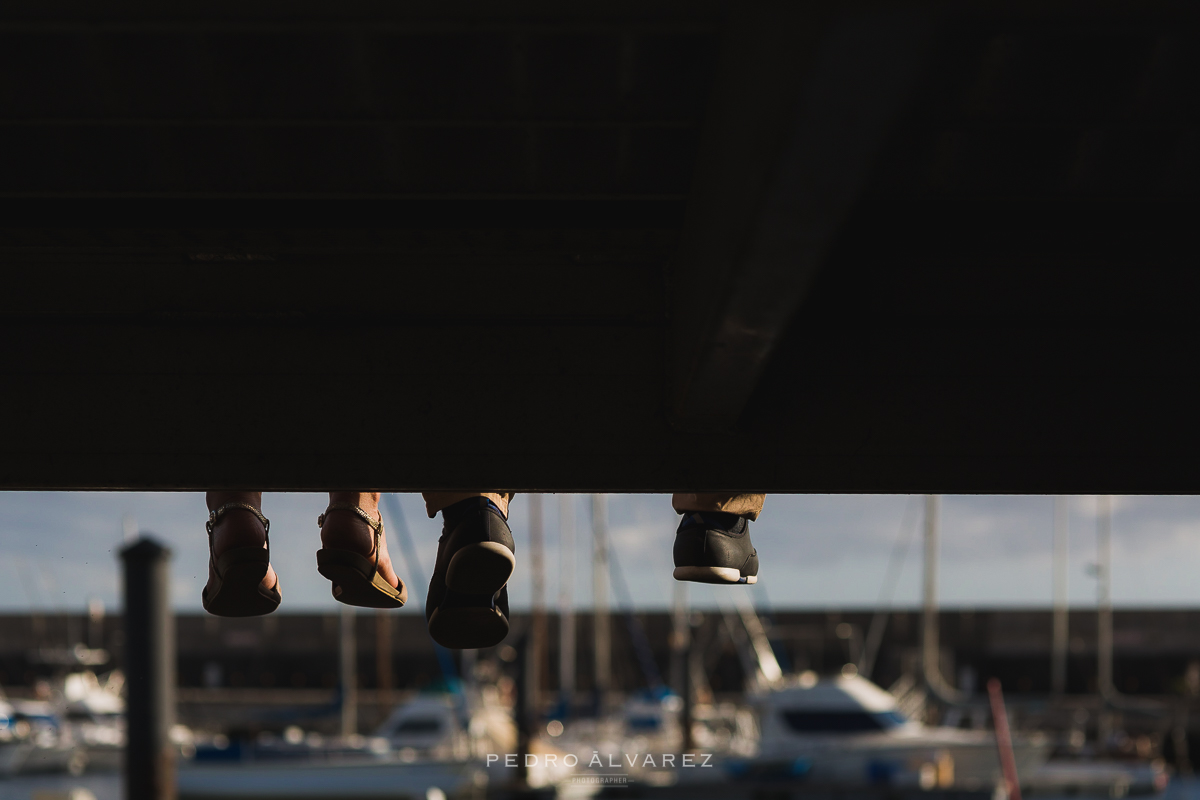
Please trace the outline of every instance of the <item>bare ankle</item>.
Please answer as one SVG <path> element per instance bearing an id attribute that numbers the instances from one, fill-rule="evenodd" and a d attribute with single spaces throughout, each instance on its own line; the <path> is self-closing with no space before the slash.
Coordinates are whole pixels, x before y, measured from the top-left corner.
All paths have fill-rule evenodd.
<path id="1" fill-rule="evenodd" d="M 321 531 L 322 545 L 355 551 L 365 555 L 373 553 L 375 546 L 375 531 L 351 508 L 341 507 L 328 510 Z M 360 507 L 373 520 L 381 519 L 377 509 Z M 355 503 L 348 499 L 332 499 L 335 493 L 331 493 L 331 502 L 344 503 Z M 344 496 L 350 493 L 336 493 Z"/>
<path id="2" fill-rule="evenodd" d="M 238 547 L 256 547 L 265 545 L 267 532 L 264 525 L 254 513 L 243 508 L 234 507 L 226 510 L 217 520 L 212 532 L 214 552 L 220 553 Z M 210 511 L 215 511 L 230 504 L 243 504 L 261 510 L 261 492 L 220 491 L 206 493 L 206 503 Z"/>
<path id="3" fill-rule="evenodd" d="M 208 491 L 206 495 L 206 503 L 210 512 L 230 503 L 244 503 L 253 506 L 261 511 L 262 507 L 262 491 Z"/>
<path id="4" fill-rule="evenodd" d="M 379 518 L 378 506 L 381 494 L 377 492 L 329 492 L 329 503 L 348 503 L 359 507 L 375 520 Z"/>

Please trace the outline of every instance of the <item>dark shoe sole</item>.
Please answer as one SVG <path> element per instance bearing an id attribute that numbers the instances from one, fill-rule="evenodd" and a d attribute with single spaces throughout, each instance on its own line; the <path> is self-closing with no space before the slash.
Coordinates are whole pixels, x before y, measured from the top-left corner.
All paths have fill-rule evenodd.
<path id="1" fill-rule="evenodd" d="M 716 584 L 757 584 L 757 575 L 743 576 L 738 569 L 729 567 L 680 566 L 675 568 L 673 574 L 674 580 L 683 581 Z"/>
<path id="2" fill-rule="evenodd" d="M 445 583 L 448 589 L 466 595 L 482 595 L 490 598 L 507 583 L 515 568 L 515 556 L 505 545 L 494 542 L 483 542 L 462 547 L 451 558 L 446 570 Z"/>
<path id="3" fill-rule="evenodd" d="M 317 551 L 318 572 L 332 582 L 332 596 L 340 602 L 352 606 L 382 609 L 393 609 L 403 607 L 407 600 L 407 589 L 402 580 L 399 588 L 393 587 L 376 571 L 374 562 L 356 553 L 336 548 L 324 548 Z"/>
<path id="4" fill-rule="evenodd" d="M 434 610 L 428 622 L 428 630 L 435 642 L 449 649 L 476 649 L 493 647 L 503 641 L 509 631 L 509 623 L 499 611 L 491 606 L 490 597 L 480 597 L 477 605 L 442 606 Z"/>
<path id="5" fill-rule="evenodd" d="M 224 553 L 216 559 L 217 572 L 221 577 L 205 588 L 202 598 L 203 606 L 208 613 L 218 616 L 229 617 L 261 616 L 274 612 L 281 602 L 278 579 L 274 588 L 269 590 L 262 588 L 261 583 L 269 568 L 269 554 L 265 548 L 246 547 L 233 549 Z"/>

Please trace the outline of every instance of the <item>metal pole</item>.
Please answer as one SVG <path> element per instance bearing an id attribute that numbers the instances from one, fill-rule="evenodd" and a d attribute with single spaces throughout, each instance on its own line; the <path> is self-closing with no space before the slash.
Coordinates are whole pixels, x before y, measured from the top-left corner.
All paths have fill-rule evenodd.
<path id="1" fill-rule="evenodd" d="M 940 676 L 939 651 L 939 635 L 937 594 L 938 526 L 939 497 L 935 495 L 925 495 L 925 506 L 924 563 L 922 651 L 923 672 L 929 684 L 935 683 L 932 676 L 936 675 Z"/>
<path id="2" fill-rule="evenodd" d="M 1069 572 L 1068 568 L 1069 530 L 1068 506 L 1067 497 L 1058 496 L 1054 498 L 1053 591 L 1052 685 L 1054 694 L 1063 695 L 1066 690 L 1069 624 L 1068 589 Z"/>
<path id="3" fill-rule="evenodd" d="M 688 641 L 689 637 L 687 583 L 680 581 L 674 582 L 670 674 L 670 688 L 681 697 L 685 697 L 685 683 L 687 676 L 687 667 Z"/>
<path id="4" fill-rule="evenodd" d="M 897 583 L 906 560 L 912 536 L 915 532 L 919 504 L 913 496 L 906 505 L 898 536 L 893 546 L 872 619 L 862 648 L 857 666 L 858 674 L 867 679 L 871 677 L 886 628 Z"/>
<path id="5" fill-rule="evenodd" d="M 528 693 L 531 715 L 539 708 L 541 687 L 546 673 L 547 631 L 545 592 L 545 575 L 542 495 L 534 493 L 529 495 L 528 509 L 530 538 L 532 611 L 530 644 L 531 650 L 527 673 L 529 682 Z"/>
<path id="6" fill-rule="evenodd" d="M 356 642 L 356 614 L 352 606 L 342 605 L 340 617 L 340 682 L 342 706 L 341 711 L 341 735 L 347 737 L 357 734 L 357 709 L 358 705 L 357 686 Z"/>
<path id="7" fill-rule="evenodd" d="M 685 618 L 686 632 L 686 648 L 684 652 L 682 695 L 683 701 L 681 715 L 681 753 L 691 752 L 694 748 L 693 726 L 694 710 L 696 702 L 695 682 L 693 678 L 693 668 L 701 666 L 693 662 L 697 658 L 696 647 L 695 623 L 690 614 Z"/>
<path id="8" fill-rule="evenodd" d="M 169 550 L 151 539 L 143 537 L 121 551 L 124 570 L 124 648 L 126 675 L 127 743 L 125 755 L 125 797 L 129 800 L 172 800 L 176 797 L 175 752 L 168 737 L 175 717 L 175 652 L 173 619 L 169 604 Z"/>
<path id="9" fill-rule="evenodd" d="M 517 768 L 512 772 L 513 788 L 523 789 L 528 787 L 527 755 L 530 751 L 532 732 L 532 723 L 530 707 L 528 670 L 529 666 L 531 645 L 530 636 L 527 634 L 515 643 L 516 657 L 514 665 L 515 669 L 514 682 L 516 693 L 513 715 L 517 730 Z"/>
<path id="10" fill-rule="evenodd" d="M 573 585 L 575 574 L 575 507 L 573 495 L 559 495 L 559 555 L 560 561 L 558 598 L 560 634 L 559 685 L 565 714 L 570 715 L 575 691 L 576 655 L 576 634 L 573 593 Z"/>
<path id="11" fill-rule="evenodd" d="M 1101 696 L 1110 697 L 1114 694 L 1113 673 L 1113 626 L 1111 592 L 1111 556 L 1112 508 L 1110 496 L 1097 496 L 1097 596 L 1098 618 L 1098 683 Z"/>
<path id="12" fill-rule="evenodd" d="M 602 714 L 606 708 L 607 696 L 611 682 L 611 650 L 609 605 L 607 592 L 609 576 L 607 534 L 606 497 L 602 494 L 592 494 L 593 552 L 594 655 L 595 659 L 595 687 L 597 695 L 597 710 Z"/>
<path id="13" fill-rule="evenodd" d="M 922 657 L 924 678 L 929 689 L 941 702 L 948 704 L 962 703 L 964 699 L 960 692 L 948 684 L 940 670 L 939 611 L 937 596 L 937 577 L 939 541 L 939 517 L 940 495 L 927 495 L 925 501 L 924 603 L 922 641 Z"/>

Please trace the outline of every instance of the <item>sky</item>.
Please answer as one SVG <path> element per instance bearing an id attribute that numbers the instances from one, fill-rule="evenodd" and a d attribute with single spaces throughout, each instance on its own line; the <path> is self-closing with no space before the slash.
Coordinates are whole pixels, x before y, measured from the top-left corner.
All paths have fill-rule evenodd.
<path id="1" fill-rule="evenodd" d="M 120 610 L 119 549 L 133 535 L 149 534 L 172 549 L 172 602 L 178 611 L 199 612 L 207 565 L 206 510 L 202 493 L 0 492 L 0 611 L 81 609 L 96 598 L 112 611 Z M 919 496 L 825 495 L 772 495 L 750 532 L 761 559 L 760 581 L 751 591 L 757 605 L 778 608 L 874 608 L 879 601 L 888 563 L 902 529 L 911 541 L 891 603 L 896 606 L 917 606 L 920 597 L 922 500 Z M 1050 604 L 1053 498 L 1038 496 L 945 496 L 941 502 L 939 600 L 948 607 L 1044 607 Z M 1200 497 L 1114 497 L 1112 597 L 1116 606 L 1200 606 Z M 671 546 L 678 519 L 667 495 L 607 495 L 611 547 L 629 592 L 609 591 L 615 605 L 662 609 L 672 603 Z M 316 518 L 326 504 L 325 494 L 275 494 L 264 496 L 264 511 L 272 522 L 272 561 L 281 577 L 284 611 L 335 610 L 328 583 L 314 569 L 319 540 Z M 547 592 L 553 606 L 563 583 L 569 585 L 577 608 L 591 605 L 591 497 L 566 495 L 575 517 L 576 569 L 563 571 L 558 544 L 560 496 L 544 495 L 542 499 L 546 546 Z M 1096 560 L 1096 497 L 1070 497 L 1070 602 L 1079 608 L 1095 605 L 1096 583 L 1087 568 Z M 519 563 L 509 589 L 514 608 L 528 607 L 531 594 L 527 495 L 517 495 L 510 512 Z M 416 542 L 424 583 L 434 559 L 441 521 L 427 519 L 419 494 L 398 495 L 405 521 Z M 399 527 L 384 508 L 391 551 L 403 578 L 410 579 L 397 538 Z M 719 588 L 690 584 L 688 601 L 697 606 L 715 605 Z"/>

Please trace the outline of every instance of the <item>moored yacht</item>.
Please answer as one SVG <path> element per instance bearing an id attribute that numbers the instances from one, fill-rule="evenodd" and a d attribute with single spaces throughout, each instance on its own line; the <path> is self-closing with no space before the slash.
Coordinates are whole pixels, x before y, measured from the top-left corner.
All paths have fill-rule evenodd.
<path id="1" fill-rule="evenodd" d="M 6 777 L 16 773 L 28 749 L 26 742 L 29 732 L 29 724 L 19 725 L 15 709 L 8 701 L 0 697 L 0 777 Z"/>
<path id="2" fill-rule="evenodd" d="M 763 694 L 759 702 L 761 732 L 757 757 L 730 765 L 734 771 L 748 774 L 788 776 L 814 783 L 849 786 L 873 784 L 978 790 L 996 785 L 1002 778 L 995 737 L 991 731 L 931 726 L 908 719 L 897 707 L 894 696 L 859 675 L 820 679 L 808 672 L 794 684 Z M 1014 737 L 1013 746 L 1019 775 L 1028 775 L 1047 760 L 1052 745 L 1043 734 Z"/>
<path id="3" fill-rule="evenodd" d="M 3 752 L 0 756 L 0 765 L 9 773 L 68 772 L 74 776 L 82 773 L 87 763 L 87 753 L 76 741 L 72 730 L 65 725 L 49 702 L 35 700 L 13 700 L 5 702 L 0 714 L 11 722 L 3 727 L 12 732 L 8 738 L 0 737 L 4 743 Z"/>

